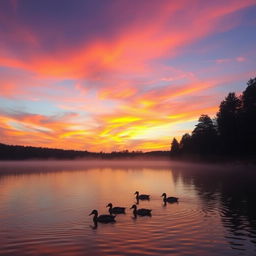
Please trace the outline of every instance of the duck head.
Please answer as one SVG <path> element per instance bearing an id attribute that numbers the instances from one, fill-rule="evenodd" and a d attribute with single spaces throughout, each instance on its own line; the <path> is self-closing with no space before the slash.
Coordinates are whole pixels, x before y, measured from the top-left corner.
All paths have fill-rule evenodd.
<path id="1" fill-rule="evenodd" d="M 160 196 L 162 197 L 166 197 L 167 196 L 166 193 L 164 193 Z"/>
<path id="2" fill-rule="evenodd" d="M 92 215 L 98 216 L 98 211 L 97 210 L 93 210 L 89 215 L 89 216 Z"/>
<path id="3" fill-rule="evenodd" d="M 137 190 L 134 194 L 138 196 L 139 194 L 139 192 Z"/>
<path id="4" fill-rule="evenodd" d="M 110 207 L 111 209 L 113 205 L 112 204 L 112 203 L 110 203 L 105 207 Z"/>

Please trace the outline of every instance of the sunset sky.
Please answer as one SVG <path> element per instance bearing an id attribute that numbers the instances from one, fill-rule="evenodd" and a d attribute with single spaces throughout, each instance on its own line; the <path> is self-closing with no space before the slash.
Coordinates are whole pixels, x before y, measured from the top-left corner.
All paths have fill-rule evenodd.
<path id="1" fill-rule="evenodd" d="M 250 77 L 256 77 L 256 0 L 218 0 L 214 1 L 196 0 L 177 1 L 167 0 L 75 0 L 0 0 L 0 143 L 95 151 L 130 150 L 168 150 L 172 139 L 192 130 L 200 114 L 208 114 L 213 118 L 220 102 L 231 91 L 242 93 Z"/>

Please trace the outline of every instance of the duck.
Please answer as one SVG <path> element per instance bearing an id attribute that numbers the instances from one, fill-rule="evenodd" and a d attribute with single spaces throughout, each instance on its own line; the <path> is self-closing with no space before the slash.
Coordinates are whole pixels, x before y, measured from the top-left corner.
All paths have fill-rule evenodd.
<path id="1" fill-rule="evenodd" d="M 123 214 L 125 213 L 125 209 L 127 208 L 123 207 L 113 207 L 112 203 L 110 203 L 105 207 L 109 207 L 109 212 L 111 215 L 114 214 Z"/>
<path id="2" fill-rule="evenodd" d="M 100 222 L 101 223 L 108 223 L 115 222 L 115 217 L 117 216 L 113 215 L 99 215 L 98 217 L 98 212 L 97 210 L 93 210 L 89 215 L 90 217 L 90 215 L 94 215 L 93 219 L 94 223 Z"/>
<path id="3" fill-rule="evenodd" d="M 151 216 L 151 211 L 152 211 L 151 209 L 147 209 L 141 208 L 142 209 L 137 209 L 137 207 L 134 203 L 130 209 L 134 209 L 133 212 L 134 216 L 140 215 L 141 216 Z"/>
<path id="4" fill-rule="evenodd" d="M 139 200 L 149 200 L 150 199 L 150 195 L 142 194 L 140 195 L 138 191 L 137 190 L 134 194 L 136 195 L 136 199 Z"/>
<path id="5" fill-rule="evenodd" d="M 174 197 L 167 197 L 166 193 L 163 193 L 161 197 L 163 197 L 163 199 L 164 203 L 169 202 L 169 203 L 173 203 L 178 202 L 178 199 L 180 198 Z"/>

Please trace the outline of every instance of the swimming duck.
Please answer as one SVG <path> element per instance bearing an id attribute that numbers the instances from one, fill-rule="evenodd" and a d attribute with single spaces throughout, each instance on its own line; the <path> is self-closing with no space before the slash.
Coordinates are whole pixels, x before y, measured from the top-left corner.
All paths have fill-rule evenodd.
<path id="1" fill-rule="evenodd" d="M 152 211 L 151 209 L 147 209 L 141 208 L 142 209 L 137 209 L 137 207 L 134 203 L 130 209 L 134 209 L 133 212 L 134 216 L 138 215 L 143 216 L 151 216 L 151 211 Z"/>
<path id="2" fill-rule="evenodd" d="M 113 207 L 112 203 L 110 203 L 105 207 L 109 207 L 109 213 L 112 214 L 121 214 L 125 213 L 125 207 Z"/>
<path id="3" fill-rule="evenodd" d="M 106 223 L 115 222 L 115 217 L 117 216 L 111 215 L 99 215 L 98 217 L 98 212 L 97 210 L 93 210 L 89 215 L 90 217 L 90 215 L 94 215 L 93 219 L 94 223 L 100 222 L 102 223 Z"/>
<path id="4" fill-rule="evenodd" d="M 163 197 L 163 199 L 164 203 L 168 202 L 171 203 L 178 202 L 178 198 L 176 197 L 167 197 L 166 193 L 163 193 L 161 197 Z"/>
<path id="5" fill-rule="evenodd" d="M 149 200 L 150 199 L 150 195 L 142 194 L 140 195 L 138 191 L 137 191 L 133 194 L 136 194 L 136 199 L 139 200 Z"/>

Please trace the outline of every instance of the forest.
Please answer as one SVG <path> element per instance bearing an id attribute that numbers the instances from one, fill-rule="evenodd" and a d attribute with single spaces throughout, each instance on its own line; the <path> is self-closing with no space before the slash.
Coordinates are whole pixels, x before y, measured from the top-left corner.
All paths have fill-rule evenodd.
<path id="1" fill-rule="evenodd" d="M 134 151 L 122 150 L 124 151 L 114 151 L 109 153 L 103 152 L 93 152 L 78 150 L 69 150 L 49 148 L 14 145 L 8 145 L 0 143 L 0 160 L 26 160 L 31 159 L 35 160 L 40 159 L 125 159 L 130 158 L 128 159 L 135 158 L 152 158 L 152 157 L 161 159 L 162 158 L 169 158 L 169 151 L 154 151 L 150 152 Z"/>
<path id="2" fill-rule="evenodd" d="M 256 155 L 256 77 L 250 79 L 247 83 L 247 87 L 239 96 L 234 92 L 230 92 L 222 102 L 220 103 L 218 112 L 216 113 L 216 117 L 212 119 L 207 115 L 203 114 L 199 117 L 198 122 L 191 134 L 187 133 L 182 136 L 180 142 L 174 137 L 171 144 L 171 157 L 191 157 L 197 156 L 204 158 L 215 156 L 219 156 L 223 158 L 249 158 L 253 159 Z"/>

